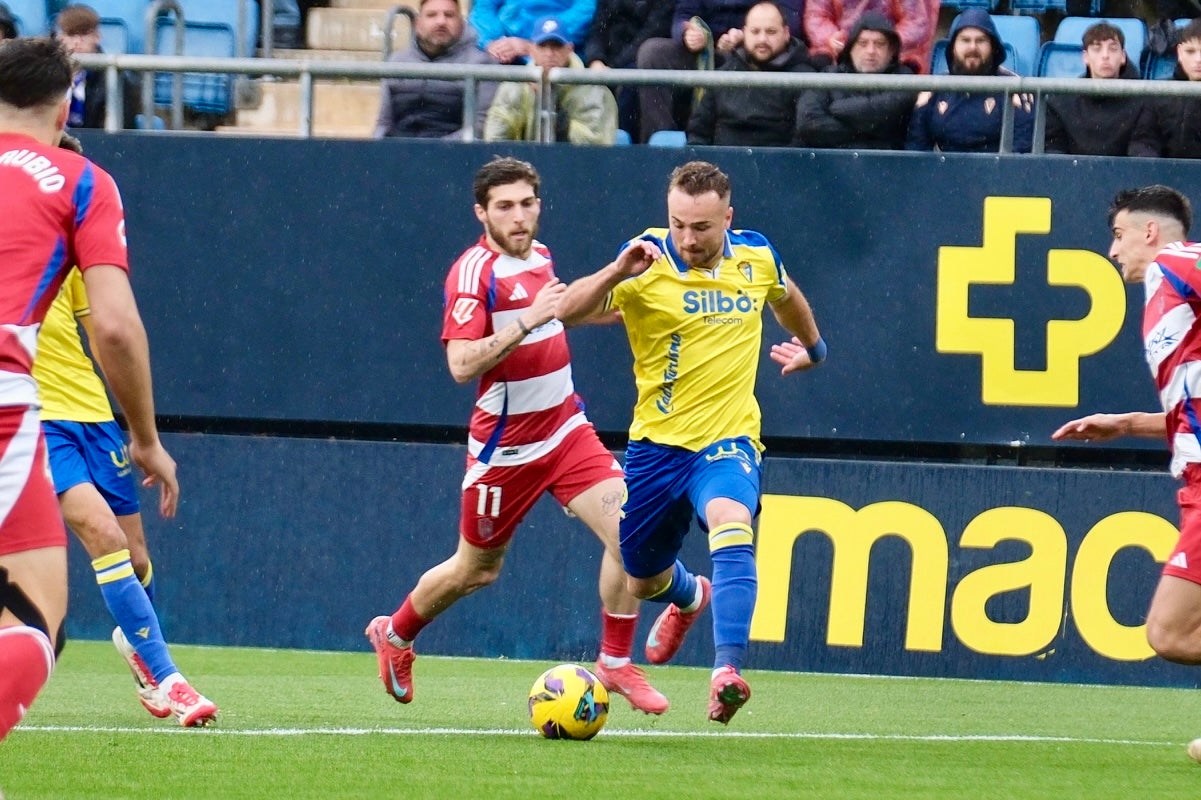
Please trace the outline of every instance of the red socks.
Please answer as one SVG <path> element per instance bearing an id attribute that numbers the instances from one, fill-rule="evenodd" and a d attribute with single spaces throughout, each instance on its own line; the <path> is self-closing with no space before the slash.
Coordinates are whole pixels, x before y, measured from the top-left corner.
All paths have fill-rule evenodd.
<path id="1" fill-rule="evenodd" d="M 638 619 L 637 614 L 627 615 L 615 615 L 602 608 L 602 637 L 600 651 L 602 655 L 620 659 L 631 657 Z"/>
<path id="2" fill-rule="evenodd" d="M 51 642 L 41 631 L 27 626 L 10 626 L 0 630 L 0 741 L 19 723 L 52 672 L 54 661 L 54 651 Z"/>
<path id="3" fill-rule="evenodd" d="M 402 605 L 391 617 L 392 630 L 397 636 L 406 641 L 412 642 L 421 630 L 431 621 L 424 618 L 417 614 L 413 608 L 410 595 L 406 597 Z"/>

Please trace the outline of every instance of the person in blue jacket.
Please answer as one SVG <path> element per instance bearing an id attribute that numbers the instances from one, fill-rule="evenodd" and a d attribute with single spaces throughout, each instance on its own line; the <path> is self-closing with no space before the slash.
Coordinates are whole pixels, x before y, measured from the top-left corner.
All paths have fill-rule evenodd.
<path id="1" fill-rule="evenodd" d="M 596 10 L 596 0 L 474 0 L 467 20 L 479 35 L 479 46 L 501 64 L 519 63 L 532 54 L 532 44 L 527 37 L 537 21 L 545 17 L 552 17 L 557 20 L 577 51 L 583 52 Z"/>
<path id="2" fill-rule="evenodd" d="M 1030 152 L 1034 118 L 1033 97 L 1023 94 L 956 92 L 941 91 L 920 93 L 909 125 L 906 150 L 969 152 L 998 152 L 1000 143 L 1004 103 L 1009 102 L 1014 104 L 1014 128 L 1013 151 Z M 1014 76 L 1013 72 L 1001 66 L 1007 56 L 1004 45 L 987 11 L 981 7 L 962 11 L 953 21 L 949 33 L 950 44 L 946 50 L 947 64 L 951 75 Z"/>

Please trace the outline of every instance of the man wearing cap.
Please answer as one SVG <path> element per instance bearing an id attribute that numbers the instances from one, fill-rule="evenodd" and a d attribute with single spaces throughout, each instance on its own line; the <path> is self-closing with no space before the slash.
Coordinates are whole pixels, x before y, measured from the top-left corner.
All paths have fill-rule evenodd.
<path id="1" fill-rule="evenodd" d="M 596 0 L 473 0 L 468 20 L 472 27 L 478 32 L 480 47 L 485 50 L 498 62 L 503 64 L 522 63 L 528 57 L 532 59 L 533 42 L 528 35 L 536 22 L 552 16 L 559 24 L 566 39 L 576 47 L 583 49 L 596 9 Z"/>
<path id="2" fill-rule="evenodd" d="M 612 94 L 605 86 L 583 85 L 558 85 L 553 88 L 554 119 L 543 124 L 553 124 L 554 141 L 566 141 L 575 144 L 613 145 L 616 136 L 617 108 Z M 484 135 L 485 141 L 536 141 L 538 129 L 537 95 L 533 84 L 510 82 L 501 85 L 488 112 Z M 584 64 L 576 54 L 562 21 L 554 17 L 544 17 L 535 23 L 530 33 L 531 57 L 534 63 L 545 71 L 554 68 L 585 69 Z"/>

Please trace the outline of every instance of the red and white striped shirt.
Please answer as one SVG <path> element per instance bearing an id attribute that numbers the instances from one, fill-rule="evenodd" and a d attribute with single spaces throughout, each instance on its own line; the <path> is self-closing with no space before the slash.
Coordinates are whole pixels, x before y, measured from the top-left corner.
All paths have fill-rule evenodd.
<path id="1" fill-rule="evenodd" d="M 504 360 L 481 376 L 469 429 L 469 453 L 480 462 L 498 467 L 529 463 L 554 449 L 570 431 L 586 423 L 582 402 L 574 390 L 568 346 L 563 325 L 557 318 L 534 329 Z M 538 291 L 555 276 L 550 251 L 537 241 L 525 260 L 492 250 L 483 236 L 477 244 L 463 253 L 451 268 L 446 281 L 442 341 L 482 339 L 514 322 L 531 304 Z"/>
<path id="2" fill-rule="evenodd" d="M 1161 249 L 1143 277 L 1146 297 L 1143 324 L 1144 353 L 1159 392 L 1161 405 L 1166 414 L 1166 433 L 1172 454 L 1170 468 L 1173 475 L 1179 478 L 1187 464 L 1201 462 L 1201 328 L 1198 324 L 1198 310 L 1201 304 L 1201 244 L 1178 242 Z"/>
<path id="3" fill-rule="evenodd" d="M 39 327 L 72 264 L 85 269 L 103 264 L 127 268 L 123 213 L 116 186 L 109 175 L 81 156 L 60 148 L 47 146 L 28 136 L 3 132 L 0 136 L 0 406 L 36 406 L 38 394 L 31 373 Z"/>

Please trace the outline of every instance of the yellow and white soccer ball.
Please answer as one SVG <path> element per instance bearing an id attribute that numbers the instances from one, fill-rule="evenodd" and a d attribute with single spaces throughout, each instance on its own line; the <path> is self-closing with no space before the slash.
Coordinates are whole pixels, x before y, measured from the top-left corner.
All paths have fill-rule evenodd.
<path id="1" fill-rule="evenodd" d="M 609 693 L 599 679 L 590 670 L 575 664 L 561 664 L 545 671 L 534 683 L 529 694 L 529 717 L 534 728 L 547 739 L 589 740 L 605 726 L 609 708 Z"/>

